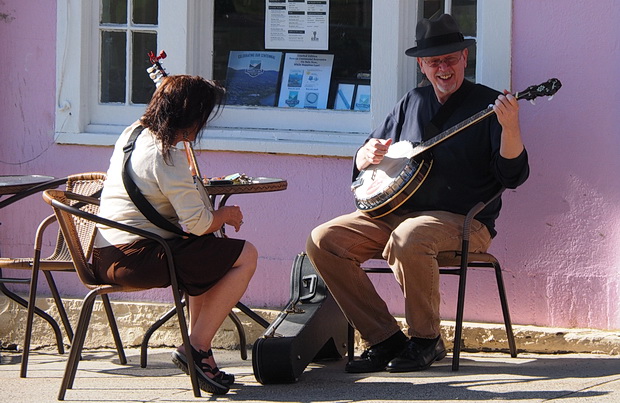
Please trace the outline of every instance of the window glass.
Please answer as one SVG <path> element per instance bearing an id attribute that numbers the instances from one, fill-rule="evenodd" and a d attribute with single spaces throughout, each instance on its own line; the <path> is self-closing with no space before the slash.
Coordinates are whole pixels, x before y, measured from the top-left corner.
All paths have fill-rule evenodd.
<path id="1" fill-rule="evenodd" d="M 132 82 L 131 91 L 131 102 L 135 104 L 144 104 L 148 103 L 155 89 L 152 81 L 149 76 L 145 71 L 150 63 L 145 61 L 149 52 L 157 50 L 157 34 L 153 32 L 134 32 L 132 42 L 132 73 L 131 78 Z"/>
<path id="2" fill-rule="evenodd" d="M 271 101 L 285 95 L 279 93 L 282 80 L 294 79 L 295 71 L 287 70 L 285 66 L 286 54 L 334 55 L 320 57 L 329 58 L 331 69 L 328 98 L 325 107 L 331 109 L 340 104 L 336 100 L 339 86 L 349 84 L 361 92 L 357 98 L 364 99 L 365 88 L 370 84 L 372 0 L 330 0 L 328 28 L 329 35 L 328 50 L 312 50 L 296 49 L 289 45 L 286 49 L 265 48 L 265 0 L 217 0 L 215 4 L 213 72 L 213 78 L 224 83 L 229 89 L 229 103 L 244 105 L 274 106 L 278 104 Z M 231 53 L 252 52 L 270 52 L 271 61 L 280 61 L 280 68 L 274 73 L 277 77 L 277 84 L 271 86 L 275 88 L 275 94 L 268 95 L 261 93 L 256 88 L 246 88 L 246 92 L 256 94 L 256 101 L 247 96 L 239 101 L 235 97 L 239 90 L 233 84 L 228 71 Z M 312 101 L 316 94 L 306 93 L 304 98 L 306 103 Z M 308 79 L 317 77 L 305 71 Z M 349 98 L 350 109 L 354 111 L 354 105 Z M 285 70 L 294 75 L 286 75 Z"/>
<path id="3" fill-rule="evenodd" d="M 127 0 L 102 0 L 101 5 L 100 22 L 103 24 L 127 24 Z"/>
<path id="4" fill-rule="evenodd" d="M 99 102 L 103 104 L 146 104 L 154 91 L 154 87 L 146 71 L 150 64 L 147 55 L 149 51 L 157 51 L 157 37 L 158 11 L 158 0 L 102 0 L 100 15 L 100 59 Z M 128 21 L 129 10 L 131 10 L 132 21 Z M 149 26 L 152 30 L 146 30 L 145 25 Z"/>
<path id="5" fill-rule="evenodd" d="M 125 102 L 126 72 L 126 33 L 117 31 L 104 31 L 101 32 L 101 57 L 100 64 L 101 68 L 100 93 L 100 100 L 102 103 Z"/>
<path id="6" fill-rule="evenodd" d="M 132 20 L 134 24 L 145 24 L 158 25 L 158 0 L 133 0 L 133 5 Z"/>

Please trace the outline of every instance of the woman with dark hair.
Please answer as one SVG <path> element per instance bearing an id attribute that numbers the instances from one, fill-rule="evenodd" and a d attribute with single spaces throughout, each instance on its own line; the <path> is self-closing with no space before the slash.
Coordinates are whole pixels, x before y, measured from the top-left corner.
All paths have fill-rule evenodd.
<path id="1" fill-rule="evenodd" d="M 235 377 L 218 369 L 211 350 L 212 339 L 227 315 L 243 295 L 256 267 L 258 254 L 256 248 L 247 241 L 214 235 L 223 225 L 228 224 L 238 231 L 243 222 L 243 214 L 238 206 L 225 206 L 213 211 L 205 205 L 194 183 L 186 153 L 176 145 L 184 141 L 195 142 L 201 131 L 219 110 L 225 91 L 215 83 L 197 76 L 178 75 L 165 77 L 155 92 L 142 118 L 124 130 L 116 143 L 101 198 L 100 216 L 155 233 L 168 240 L 174 255 L 179 284 L 188 297 L 190 341 L 201 388 L 209 393 L 226 394 Z M 96 274 L 103 282 L 146 288 L 170 286 L 170 282 L 166 260 L 161 247 L 153 241 L 108 227 L 100 226 L 96 240 L 93 261 Z M 177 228 L 165 229 L 151 222 L 134 202 L 126 187 L 123 172 L 128 175 L 140 192 L 159 214 Z M 187 356 L 182 346 L 172 353 L 172 361 L 186 373 L 189 373 Z M 130 148 L 128 142 L 134 144 L 129 156 L 125 155 Z M 187 236 L 179 235 L 183 228 Z"/>

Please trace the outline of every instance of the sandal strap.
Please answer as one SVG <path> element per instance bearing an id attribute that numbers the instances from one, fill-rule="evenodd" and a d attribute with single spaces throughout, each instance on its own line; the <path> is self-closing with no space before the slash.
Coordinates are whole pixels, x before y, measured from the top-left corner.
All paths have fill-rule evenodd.
<path id="1" fill-rule="evenodd" d="M 212 348 L 206 351 L 201 350 L 197 351 L 192 345 L 192 352 L 194 359 L 195 363 L 200 367 L 203 372 L 208 373 L 212 375 L 215 380 L 221 380 L 234 381 L 234 376 L 226 373 L 218 368 L 217 365 L 213 367 L 209 364 L 202 361 L 203 359 L 207 359 L 213 356 Z"/>
<path id="2" fill-rule="evenodd" d="M 192 347 L 192 352 L 195 359 L 196 364 L 204 371 L 202 372 L 208 372 L 212 374 L 216 378 L 224 378 L 230 376 L 224 372 L 220 370 L 217 366 L 213 367 L 209 364 L 202 361 L 203 359 L 207 359 L 213 356 L 212 348 L 205 352 L 204 350 L 197 351 Z"/>

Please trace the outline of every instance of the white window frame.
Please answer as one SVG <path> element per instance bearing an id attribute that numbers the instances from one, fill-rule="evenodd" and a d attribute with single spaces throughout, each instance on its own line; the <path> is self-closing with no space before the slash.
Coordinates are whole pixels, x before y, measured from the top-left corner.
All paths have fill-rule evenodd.
<path id="1" fill-rule="evenodd" d="M 409 0 L 376 0 L 373 2 L 371 112 L 360 112 L 325 110 L 297 110 L 236 106 L 226 106 L 219 117 L 210 124 L 198 149 L 298 154 L 303 155 L 352 156 L 371 130 L 380 124 L 396 102 L 417 83 L 415 58 L 405 56 L 404 50 L 415 45 L 415 23 L 418 19 L 418 2 Z M 113 145 L 123 128 L 138 118 L 144 110 L 144 106 L 119 106 L 123 110 L 111 117 L 109 124 L 92 124 L 96 85 L 99 51 L 97 32 L 99 2 L 58 0 L 57 13 L 57 104 L 55 126 L 57 142 L 63 144 L 100 145 Z M 199 74 L 207 78 L 212 76 L 211 59 L 213 44 L 203 38 L 212 38 L 213 16 L 213 0 L 196 2 L 188 0 L 168 1 L 160 0 L 159 9 L 158 50 L 165 49 L 169 56 L 164 62 L 167 72 L 175 73 Z M 510 89 L 512 0 L 478 0 L 477 81 L 499 90 Z"/>

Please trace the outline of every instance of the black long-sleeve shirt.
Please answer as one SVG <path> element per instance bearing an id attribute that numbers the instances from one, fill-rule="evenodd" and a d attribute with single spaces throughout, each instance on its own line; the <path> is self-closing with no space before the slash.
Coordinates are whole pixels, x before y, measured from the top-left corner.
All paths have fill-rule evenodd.
<path id="1" fill-rule="evenodd" d="M 410 211 L 442 210 L 465 215 L 477 202 L 489 200 L 502 187 L 515 188 L 525 182 L 529 174 L 528 156 L 525 150 L 515 159 L 506 159 L 499 154 L 502 128 L 495 115 L 490 116 L 432 147 L 429 151 L 432 153 L 433 165 L 427 177 L 418 189 L 398 210 Z M 374 130 L 368 138 L 392 139 L 393 143 L 398 141 L 407 140 L 413 143 L 418 143 L 428 139 L 423 137 L 424 129 L 442 106 L 437 99 L 432 86 L 413 89 L 402 98 L 380 126 Z M 486 86 L 476 84 L 441 127 L 440 132 L 452 127 L 486 108 L 495 101 L 500 93 Z M 492 236 L 496 236 L 495 223 L 501 208 L 501 199 L 497 198 L 475 218 L 487 226 Z M 359 174 L 354 164 L 354 178 Z"/>

